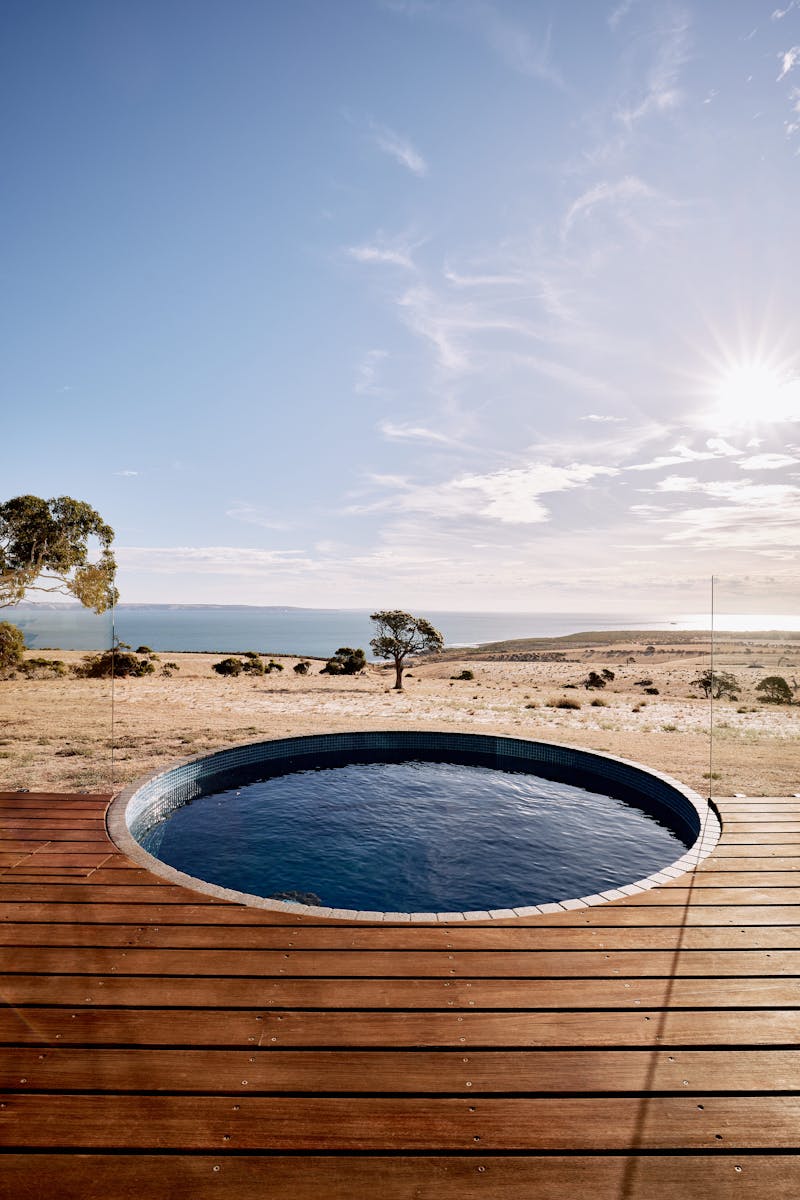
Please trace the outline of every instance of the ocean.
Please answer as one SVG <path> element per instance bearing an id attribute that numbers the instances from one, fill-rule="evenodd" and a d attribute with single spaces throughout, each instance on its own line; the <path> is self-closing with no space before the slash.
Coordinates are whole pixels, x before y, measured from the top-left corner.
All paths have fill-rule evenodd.
<path id="1" fill-rule="evenodd" d="M 288 654 L 329 657 L 340 645 L 367 648 L 375 631 L 368 610 L 238 606 L 120 605 L 113 614 L 116 637 L 135 648 L 143 644 L 158 652 L 202 651 L 240 653 L 250 649 L 269 654 Z M 516 638 L 555 637 L 577 632 L 619 629 L 632 630 L 709 629 L 709 614 L 678 614 L 673 617 L 639 613 L 529 613 L 426 611 L 423 615 L 441 631 L 448 646 L 469 645 Z M 0 611 L 0 617 L 20 626 L 30 649 L 97 650 L 110 647 L 112 638 L 111 614 L 98 615 L 79 606 L 27 603 Z M 799 614 L 739 614 L 716 617 L 717 629 L 800 629 Z"/>

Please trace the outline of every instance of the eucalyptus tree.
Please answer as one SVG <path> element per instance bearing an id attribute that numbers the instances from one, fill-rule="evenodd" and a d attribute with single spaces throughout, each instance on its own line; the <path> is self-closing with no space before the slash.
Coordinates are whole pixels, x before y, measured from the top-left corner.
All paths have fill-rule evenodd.
<path id="1" fill-rule="evenodd" d="M 103 613 L 116 601 L 118 594 L 114 586 L 116 564 L 111 548 L 114 531 L 89 504 L 66 496 L 45 500 L 33 495 L 22 495 L 0 504 L 0 608 L 18 604 L 29 590 L 71 595 L 96 612 Z"/>
<path id="2" fill-rule="evenodd" d="M 370 619 L 377 624 L 377 636 L 371 640 L 370 645 L 377 658 L 393 661 L 396 675 L 395 690 L 403 690 L 402 678 L 407 658 L 421 653 L 441 651 L 444 644 L 443 636 L 427 619 L 399 610 L 384 610 L 372 614 Z"/>

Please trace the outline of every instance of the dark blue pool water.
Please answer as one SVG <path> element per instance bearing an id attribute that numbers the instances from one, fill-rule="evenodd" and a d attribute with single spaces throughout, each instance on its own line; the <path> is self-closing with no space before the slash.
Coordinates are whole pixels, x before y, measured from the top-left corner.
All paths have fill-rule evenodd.
<path id="1" fill-rule="evenodd" d="M 364 763 L 291 773 L 191 801 L 154 826 L 140 840 L 148 851 L 175 868 L 221 886 L 265 897 L 298 894 L 305 902 L 340 908 L 385 911 L 455 911 L 515 907 L 594 893 L 644 877 L 680 856 L 687 845 L 657 820 L 623 801 L 532 775 L 448 763 L 407 761 L 398 763 Z"/>

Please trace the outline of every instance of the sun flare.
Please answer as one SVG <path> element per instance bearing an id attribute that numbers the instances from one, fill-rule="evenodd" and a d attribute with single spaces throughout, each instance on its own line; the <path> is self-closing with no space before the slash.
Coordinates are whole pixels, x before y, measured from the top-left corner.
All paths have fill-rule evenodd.
<path id="1" fill-rule="evenodd" d="M 729 366 L 720 374 L 713 389 L 714 416 L 722 423 L 737 426 L 746 426 L 800 419 L 800 380 L 784 369 L 766 362 L 752 361 L 740 361 Z"/>

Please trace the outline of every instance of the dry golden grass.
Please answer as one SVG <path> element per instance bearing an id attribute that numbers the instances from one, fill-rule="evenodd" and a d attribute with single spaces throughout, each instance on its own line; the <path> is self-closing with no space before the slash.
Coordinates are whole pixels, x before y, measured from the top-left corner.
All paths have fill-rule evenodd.
<path id="1" fill-rule="evenodd" d="M 392 691 L 393 673 L 377 666 L 354 678 L 321 676 L 316 662 L 307 677 L 296 676 L 291 668 L 298 659 L 281 658 L 285 671 L 264 677 L 221 678 L 210 669 L 219 656 L 199 654 L 163 655 L 179 664 L 178 674 L 116 681 L 112 723 L 111 684 L 97 680 L 16 678 L 0 682 L 0 789 L 103 790 L 118 787 L 175 759 L 199 755 L 241 741 L 347 729 L 412 728 L 460 730 L 528 737 L 605 750 L 672 774 L 703 793 L 790 794 L 800 791 L 800 706 L 760 705 L 754 685 L 768 673 L 794 674 L 784 647 L 728 646 L 718 667 L 733 671 L 744 684 L 737 702 L 716 702 L 713 757 L 709 757 L 709 707 L 690 682 L 708 663 L 707 646 L 657 646 L 655 652 L 643 657 L 645 642 L 624 645 L 574 649 L 574 661 L 563 663 L 475 659 L 435 661 L 412 666 L 402 693 Z M 580 685 L 590 669 L 599 670 L 612 669 L 616 676 L 602 692 L 587 691 Z M 466 665 L 476 674 L 473 681 L 453 680 Z M 645 695 L 641 679 L 651 679 L 659 695 Z M 81 660 L 78 652 L 58 653 L 68 664 Z M 560 698 L 579 702 L 580 708 L 555 707 Z"/>

